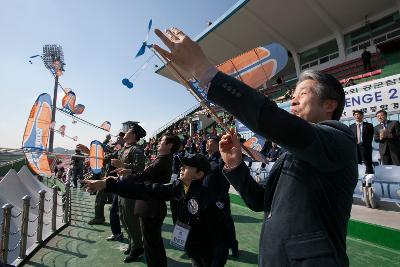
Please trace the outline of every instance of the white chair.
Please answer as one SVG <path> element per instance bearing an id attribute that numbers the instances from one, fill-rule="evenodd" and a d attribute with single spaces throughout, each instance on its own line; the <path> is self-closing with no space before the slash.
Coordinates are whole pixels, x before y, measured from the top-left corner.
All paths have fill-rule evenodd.
<path id="1" fill-rule="evenodd" d="M 374 186 L 377 190 L 379 187 L 382 192 L 382 197 L 386 198 L 389 200 L 396 202 L 400 202 L 400 166 L 388 165 L 380 165 L 375 168 L 375 173 Z"/>

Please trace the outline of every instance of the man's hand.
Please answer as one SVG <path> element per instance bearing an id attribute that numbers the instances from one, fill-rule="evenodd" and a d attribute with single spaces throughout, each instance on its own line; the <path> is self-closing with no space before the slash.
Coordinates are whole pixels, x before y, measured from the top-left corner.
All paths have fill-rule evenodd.
<path id="1" fill-rule="evenodd" d="M 111 165 L 116 168 L 121 168 L 123 167 L 123 163 L 118 159 L 111 159 Z"/>
<path id="2" fill-rule="evenodd" d="M 221 156 L 221 157 L 225 163 L 225 168 L 229 169 L 237 167 L 241 163 L 242 159 L 242 154 L 241 145 L 239 139 L 237 135 L 233 130 L 232 132 L 223 136 L 222 137 L 220 142 L 219 143 L 219 148 Z"/>
<path id="3" fill-rule="evenodd" d="M 382 131 L 380 131 L 379 135 L 379 139 L 382 140 L 384 139 L 384 132 Z"/>
<path id="4" fill-rule="evenodd" d="M 125 177 L 131 174 L 132 172 L 132 170 L 131 169 L 119 168 L 115 170 L 117 172 L 118 176 L 121 176 Z"/>
<path id="5" fill-rule="evenodd" d="M 391 135 L 387 129 L 381 129 L 380 131 L 379 138 L 380 136 L 380 140 L 387 139 L 387 138 L 391 138 Z"/>
<path id="6" fill-rule="evenodd" d="M 106 188 L 106 180 L 84 180 L 80 182 L 85 185 L 89 193 L 96 192 L 102 190 Z"/>
<path id="7" fill-rule="evenodd" d="M 187 35 L 177 28 L 173 27 L 174 28 L 166 29 L 164 33 L 158 29 L 155 30 L 155 33 L 170 50 L 169 52 L 161 48 L 157 45 L 153 45 L 153 48 L 160 54 L 170 60 L 178 66 L 184 70 L 192 74 L 195 78 L 199 79 L 209 68 L 214 66 L 207 58 L 198 44 L 192 40 Z"/>

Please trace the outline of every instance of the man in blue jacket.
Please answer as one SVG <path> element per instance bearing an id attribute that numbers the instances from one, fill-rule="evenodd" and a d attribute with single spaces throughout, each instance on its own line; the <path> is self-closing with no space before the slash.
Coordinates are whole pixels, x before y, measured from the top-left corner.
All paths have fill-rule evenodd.
<path id="1" fill-rule="evenodd" d="M 280 156 L 271 171 L 269 179 L 265 186 L 258 185 L 251 176 L 248 167 L 243 163 L 240 143 L 236 135 L 231 133 L 224 136 L 220 143 L 220 154 L 225 163 L 224 172 L 230 182 L 240 194 L 248 207 L 253 210 L 266 213 L 261 235 L 259 262 L 259 266 L 348 266 L 349 262 L 346 252 L 346 243 L 347 225 L 350 215 L 353 191 L 357 182 L 357 164 L 356 147 L 353 134 L 349 128 L 338 121 L 343 111 L 345 97 L 343 89 L 339 82 L 331 76 L 317 71 L 306 71 L 301 74 L 291 101 L 290 113 L 277 107 L 276 103 L 245 84 L 217 70 L 213 64 L 208 60 L 199 46 L 177 28 L 172 28 L 162 32 L 156 29 L 156 33 L 171 52 L 154 45 L 156 51 L 199 80 L 206 93 L 208 99 L 225 109 L 253 131 L 271 140 L 284 148 L 287 152 Z"/>

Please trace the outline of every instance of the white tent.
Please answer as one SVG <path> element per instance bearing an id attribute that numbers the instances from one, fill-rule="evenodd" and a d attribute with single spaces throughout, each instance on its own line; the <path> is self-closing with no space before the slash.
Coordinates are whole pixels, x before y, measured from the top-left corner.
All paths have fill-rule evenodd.
<path id="1" fill-rule="evenodd" d="M 9 250 L 15 249 L 21 237 L 20 231 L 22 218 L 23 202 L 22 198 L 27 195 L 31 196 L 31 208 L 29 212 L 29 220 L 33 222 L 28 223 L 28 235 L 32 235 L 27 240 L 27 250 L 35 244 L 37 238 L 36 234 L 38 219 L 37 221 L 38 211 L 39 195 L 38 191 L 42 189 L 46 190 L 45 212 L 43 218 L 44 225 L 43 228 L 43 239 L 44 239 L 51 234 L 51 219 L 52 215 L 51 211 L 52 207 L 52 190 L 40 182 L 29 170 L 25 165 L 18 173 L 13 168 L 8 172 L 0 182 L 0 205 L 2 206 L 7 203 L 13 204 L 12 213 L 13 217 L 11 218 L 10 225 L 10 233 L 16 233 L 9 236 Z M 19 252 L 19 248 L 18 248 L 8 253 L 8 263 L 10 263 L 17 259 Z M 61 227 L 62 223 L 62 217 L 57 217 L 56 224 L 57 228 Z M 57 206 L 57 214 L 62 214 L 61 206 Z M 58 205 L 61 205 L 62 201 L 61 197 L 57 197 Z M 3 218 L 3 211 L 1 208 L 0 213 L 0 218 Z"/>

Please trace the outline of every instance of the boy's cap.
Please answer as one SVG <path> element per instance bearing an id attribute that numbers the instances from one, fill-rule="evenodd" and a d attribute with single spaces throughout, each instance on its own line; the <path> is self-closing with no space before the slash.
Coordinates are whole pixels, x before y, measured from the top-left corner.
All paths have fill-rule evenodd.
<path id="1" fill-rule="evenodd" d="M 200 154 L 186 154 L 186 155 L 179 157 L 179 159 L 183 165 L 189 166 L 190 167 L 194 167 L 201 171 L 202 171 L 206 174 L 205 175 L 210 171 L 210 164 L 208 160 L 204 155 Z"/>

